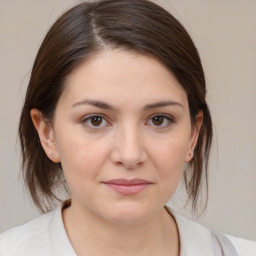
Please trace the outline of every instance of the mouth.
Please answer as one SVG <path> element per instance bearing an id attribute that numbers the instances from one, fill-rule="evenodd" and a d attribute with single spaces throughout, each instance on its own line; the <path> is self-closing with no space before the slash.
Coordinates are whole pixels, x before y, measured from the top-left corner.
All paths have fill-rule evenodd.
<path id="1" fill-rule="evenodd" d="M 153 184 L 152 182 L 142 179 L 133 179 L 129 180 L 125 179 L 113 179 L 102 183 L 104 184 L 115 191 L 124 195 L 134 195 L 144 190 L 148 187 Z"/>

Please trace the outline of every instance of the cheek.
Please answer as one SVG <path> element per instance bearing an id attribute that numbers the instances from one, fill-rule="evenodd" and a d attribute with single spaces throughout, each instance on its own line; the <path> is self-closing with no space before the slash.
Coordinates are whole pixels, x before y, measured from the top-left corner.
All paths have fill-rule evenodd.
<path id="1" fill-rule="evenodd" d="M 96 180 L 100 170 L 107 156 L 108 152 L 108 144 L 101 141 L 90 140 L 89 138 L 81 139 L 82 137 L 77 134 L 73 134 L 72 136 L 65 136 L 63 133 L 63 136 L 59 136 L 58 140 L 58 149 L 63 170 L 66 180 L 71 190 L 84 186 L 84 189 L 88 189 L 92 183 Z M 86 186 L 83 185 L 86 181 Z"/>
<path id="2" fill-rule="evenodd" d="M 176 137 L 168 141 L 168 140 L 162 143 L 155 144 L 150 153 L 152 157 L 151 158 L 155 160 L 155 164 L 165 169 L 169 169 L 171 168 L 174 172 L 176 168 L 178 170 L 180 166 L 184 166 L 187 150 L 188 144 L 187 146 L 187 141 L 182 139 L 183 138 Z"/>
<path id="3" fill-rule="evenodd" d="M 151 158 L 153 163 L 155 167 L 158 172 L 158 178 L 161 185 L 166 194 L 172 195 L 176 189 L 181 179 L 183 173 L 185 160 L 185 156 L 187 151 L 187 145 L 186 140 L 176 138 L 161 144 L 156 144 L 156 146 L 152 149 L 151 154 Z"/>

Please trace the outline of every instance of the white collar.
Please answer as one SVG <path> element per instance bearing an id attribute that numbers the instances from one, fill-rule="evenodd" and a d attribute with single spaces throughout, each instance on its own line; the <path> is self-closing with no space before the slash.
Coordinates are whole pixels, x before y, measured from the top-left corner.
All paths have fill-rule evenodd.
<path id="1" fill-rule="evenodd" d="M 173 216 L 177 224 L 179 232 L 180 239 L 181 251 L 180 256 L 214 256 L 214 255 L 211 236 L 209 230 L 203 226 L 199 224 L 184 217 L 168 207 L 169 206 L 165 206 L 166 210 Z"/>
<path id="2" fill-rule="evenodd" d="M 52 254 L 52 255 L 57 256 L 77 256 L 71 244 L 66 232 L 64 225 L 62 214 L 62 209 L 65 203 L 62 206 L 62 204 L 58 206 L 57 210 L 55 212 L 50 224 L 51 243 L 51 248 L 53 249 Z"/>

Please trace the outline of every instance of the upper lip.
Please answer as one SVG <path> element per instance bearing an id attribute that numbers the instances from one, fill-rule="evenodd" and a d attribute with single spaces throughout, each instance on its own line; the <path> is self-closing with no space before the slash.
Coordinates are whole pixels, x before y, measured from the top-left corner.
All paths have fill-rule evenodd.
<path id="1" fill-rule="evenodd" d="M 132 179 L 114 179 L 103 182 L 103 183 L 107 184 L 124 185 L 131 185 L 148 184 L 152 184 L 152 182 L 142 179 L 136 178 Z"/>

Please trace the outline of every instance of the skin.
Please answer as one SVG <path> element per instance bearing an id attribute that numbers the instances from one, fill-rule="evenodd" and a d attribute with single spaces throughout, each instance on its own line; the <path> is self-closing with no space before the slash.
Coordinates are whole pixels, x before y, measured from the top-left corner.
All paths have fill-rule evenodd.
<path id="1" fill-rule="evenodd" d="M 174 193 L 182 176 L 184 165 L 192 159 L 202 120 L 202 113 L 198 114 L 195 126 L 191 125 L 187 95 L 171 72 L 166 69 L 159 61 L 151 57 L 120 50 L 104 50 L 80 66 L 67 77 L 64 90 L 57 105 L 55 115 L 51 125 L 43 120 L 40 111 L 35 109 L 31 110 L 31 116 L 40 137 L 43 148 L 50 159 L 55 162 L 61 162 L 64 174 L 71 191 L 71 206 L 63 210 L 63 220 L 70 240 L 77 255 L 179 255 L 179 238 L 177 226 L 173 217 L 165 211 L 164 206 Z M 149 181 L 150 185 L 143 190 L 133 195 L 123 195 L 103 183 L 110 179 L 128 179 L 139 178 Z M 91 113 L 99 116 L 93 121 L 90 117 Z M 95 105 L 95 101 L 102 103 Z M 165 104 L 155 105 L 160 102 Z M 111 107 L 106 109 L 106 104 Z"/>

